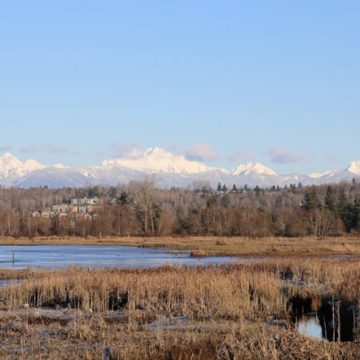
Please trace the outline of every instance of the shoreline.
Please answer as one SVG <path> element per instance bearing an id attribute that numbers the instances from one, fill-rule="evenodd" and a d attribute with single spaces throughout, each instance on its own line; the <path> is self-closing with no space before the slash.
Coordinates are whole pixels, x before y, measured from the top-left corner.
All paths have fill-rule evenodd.
<path id="1" fill-rule="evenodd" d="M 25 238 L 0 238 L 0 246 L 32 246 L 45 245 L 62 246 L 66 245 L 81 246 L 123 246 L 153 248 L 165 248 L 172 253 L 187 253 L 194 257 L 217 256 L 260 256 L 281 257 L 304 256 L 309 257 L 327 255 L 360 255 L 360 236 L 350 236 L 318 238 L 313 237 L 297 238 L 278 238 L 274 237 L 260 238 L 230 237 L 207 237 L 203 236 L 193 237 L 119 237 L 95 238 L 91 237 L 87 238 L 77 237 L 40 237 L 31 239 Z"/>

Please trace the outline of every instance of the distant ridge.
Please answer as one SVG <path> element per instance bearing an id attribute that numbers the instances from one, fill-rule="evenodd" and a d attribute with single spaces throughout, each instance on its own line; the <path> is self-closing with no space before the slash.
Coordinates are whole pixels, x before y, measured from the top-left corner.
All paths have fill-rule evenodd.
<path id="1" fill-rule="evenodd" d="M 29 187 L 46 186 L 53 188 L 70 187 L 80 187 L 98 185 L 112 185 L 125 184 L 134 180 L 141 180 L 148 176 L 152 176 L 159 187 L 169 188 L 173 186 L 184 187 L 204 183 L 216 186 L 218 182 L 229 185 L 235 184 L 239 186 L 247 185 L 252 187 L 257 185 L 262 187 L 281 186 L 300 183 L 304 185 L 334 183 L 345 181 L 350 181 L 355 178 L 360 180 L 360 161 L 352 161 L 347 168 L 343 170 L 305 175 L 300 174 L 280 175 L 270 168 L 258 162 L 254 163 L 241 164 L 232 171 L 220 168 L 211 167 L 199 161 L 190 160 L 181 155 L 176 155 L 157 146 L 144 151 L 136 149 L 119 158 L 106 160 L 99 166 L 79 169 L 69 168 L 62 164 L 44 165 L 32 159 L 25 161 L 20 160 L 8 152 L 0 156 L 0 185 L 7 187 L 11 186 L 27 188 Z"/>

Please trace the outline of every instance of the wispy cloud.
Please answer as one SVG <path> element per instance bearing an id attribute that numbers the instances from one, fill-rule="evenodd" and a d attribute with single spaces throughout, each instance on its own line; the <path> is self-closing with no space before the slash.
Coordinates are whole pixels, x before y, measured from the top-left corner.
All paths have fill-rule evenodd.
<path id="1" fill-rule="evenodd" d="M 0 150 L 1 154 L 3 152 L 10 151 L 12 148 L 12 146 L 8 145 L 2 145 L 1 147 L 0 145 Z"/>
<path id="2" fill-rule="evenodd" d="M 20 148 L 21 153 L 41 153 L 58 154 L 73 153 L 69 147 L 55 146 L 57 145 L 47 144 L 33 144 Z"/>
<path id="3" fill-rule="evenodd" d="M 139 146 L 136 144 L 131 144 L 115 143 L 110 146 L 111 153 L 111 157 L 116 158 L 122 157 L 125 155 L 130 153 L 135 150 L 141 150 L 140 146 Z"/>
<path id="4" fill-rule="evenodd" d="M 331 153 L 327 154 L 324 157 L 327 161 L 333 164 L 337 164 L 339 161 L 336 155 L 334 154 L 329 154 Z"/>
<path id="5" fill-rule="evenodd" d="M 231 162 L 236 163 L 243 162 L 254 161 L 255 159 L 255 154 L 250 149 L 246 148 L 243 148 L 238 151 L 232 154 L 228 157 L 228 161 Z"/>
<path id="6" fill-rule="evenodd" d="M 216 150 L 212 145 L 206 144 L 200 143 L 202 144 L 195 144 L 189 147 L 183 148 L 179 146 L 172 146 L 171 151 L 184 155 L 187 159 L 191 160 L 202 161 L 214 161 L 219 160 L 220 157 L 218 152 Z"/>
<path id="7" fill-rule="evenodd" d="M 280 146 L 279 146 L 269 149 L 266 153 L 271 161 L 271 162 L 279 164 L 286 164 L 297 163 L 306 160 L 310 160 L 314 158 L 314 153 L 310 150 L 306 150 L 301 153 L 301 154 L 289 151 Z"/>

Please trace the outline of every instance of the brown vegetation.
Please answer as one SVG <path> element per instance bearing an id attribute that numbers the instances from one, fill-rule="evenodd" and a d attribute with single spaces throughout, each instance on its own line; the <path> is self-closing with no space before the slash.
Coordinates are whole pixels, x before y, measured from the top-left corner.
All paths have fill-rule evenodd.
<path id="1" fill-rule="evenodd" d="M 48 272 L 31 273 L 22 284 L 0 290 L 2 341 L 0 352 L 1 358 L 39 358 L 49 357 L 63 359 L 68 358 L 73 350 L 72 358 L 93 359 L 106 355 L 108 359 L 272 359 L 303 358 L 325 359 L 329 358 L 356 359 L 359 354 L 358 343 L 329 343 L 305 338 L 299 334 L 292 324 L 291 300 L 295 297 L 318 299 L 327 295 L 358 305 L 360 297 L 360 266 L 358 260 L 292 258 L 226 266 L 191 268 L 174 268 L 169 266 L 151 270 L 88 270 L 75 268 Z M 56 308 L 60 318 L 44 314 L 36 315 L 36 308 Z M 150 326 L 146 324 L 166 318 L 173 326 Z M 268 319 L 281 319 L 284 326 L 280 328 Z"/>
<path id="2" fill-rule="evenodd" d="M 360 229 L 360 185 L 356 183 L 313 187 L 292 186 L 283 188 L 260 189 L 239 188 L 228 190 L 220 186 L 220 190 L 216 191 L 206 186 L 195 190 L 175 189 L 165 190 L 156 188 L 150 181 L 144 181 L 114 188 L 99 187 L 84 189 L 69 189 L 51 190 L 46 188 L 22 189 L 0 189 L 0 236 L 18 237 L 23 236 L 31 238 L 39 236 L 91 236 L 100 237 L 115 236 L 119 237 L 134 236 L 237 236 L 253 238 L 275 236 L 279 237 L 332 236 L 339 236 L 345 233 L 358 233 Z M 70 211 L 52 215 L 47 209 L 56 204 L 69 203 L 72 198 L 98 196 L 101 201 L 101 206 L 97 206 L 95 215 L 74 214 Z M 33 217 L 34 211 L 38 215 Z"/>

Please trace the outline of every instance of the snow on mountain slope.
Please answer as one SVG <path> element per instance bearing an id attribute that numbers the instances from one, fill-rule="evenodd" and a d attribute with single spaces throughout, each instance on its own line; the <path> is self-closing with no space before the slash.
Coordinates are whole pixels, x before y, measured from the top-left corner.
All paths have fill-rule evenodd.
<path id="1" fill-rule="evenodd" d="M 348 172 L 358 175 L 360 175 L 360 162 L 359 160 L 357 161 L 352 161 L 348 167 L 347 170 Z"/>
<path id="2" fill-rule="evenodd" d="M 71 168 L 61 163 L 57 163 L 51 166 L 58 169 L 69 169 Z"/>
<path id="3" fill-rule="evenodd" d="M 345 170 L 330 171 L 323 173 L 314 173 L 308 176 L 313 179 L 315 184 L 337 183 L 344 181 L 351 181 L 352 179 L 360 177 L 360 161 L 352 161 L 349 165 Z"/>
<path id="4" fill-rule="evenodd" d="M 119 167 L 142 172 L 153 173 L 191 174 L 198 174 L 212 171 L 217 169 L 209 167 L 201 162 L 188 160 L 183 156 L 179 155 L 175 155 L 160 148 L 154 147 L 143 151 L 136 149 L 132 151 L 122 158 L 111 160 L 105 160 L 102 164 L 103 167 Z"/>
<path id="5" fill-rule="evenodd" d="M 97 184 L 92 182 L 91 179 L 83 175 L 77 170 L 70 169 L 66 168 L 58 168 L 53 166 L 51 167 L 47 167 L 42 169 L 36 170 L 25 176 L 19 179 L 14 185 L 18 187 L 25 188 L 46 186 L 50 188 L 77 187 L 84 187 Z"/>
<path id="6" fill-rule="evenodd" d="M 327 171 L 323 173 L 313 173 L 309 175 L 309 177 L 315 179 L 319 179 L 326 176 L 329 177 L 334 176 L 336 173 L 336 171 Z"/>
<path id="7" fill-rule="evenodd" d="M 45 168 L 45 166 L 34 160 L 28 160 L 23 162 L 8 152 L 1 156 L 0 157 L 0 178 L 15 178 L 23 176 L 33 171 Z"/>
<path id="8" fill-rule="evenodd" d="M 264 175 L 277 176 L 276 172 L 262 164 L 258 162 L 257 163 L 249 162 L 250 163 L 240 165 L 236 168 L 233 170 L 232 174 L 235 175 L 246 175 L 253 174 Z"/>
<path id="9" fill-rule="evenodd" d="M 345 170 L 316 173 L 309 175 L 292 174 L 288 175 L 279 175 L 271 169 L 259 163 L 249 163 L 240 165 L 232 172 L 219 168 L 210 167 L 198 161 L 191 161 L 180 155 L 175 155 L 156 146 L 145 151 L 134 150 L 122 158 L 104 161 L 102 165 L 83 169 L 72 169 L 60 164 L 49 166 L 41 164 L 34 160 L 21 161 L 10 153 L 6 153 L 0 157 L 0 185 L 5 186 L 31 187 L 46 186 L 53 188 L 70 187 L 80 187 L 96 185 L 112 185 L 125 184 L 135 180 L 142 180 L 146 177 L 151 176 L 157 186 L 167 188 L 175 186 L 182 187 L 191 187 L 195 184 L 209 184 L 215 188 L 219 182 L 230 186 L 234 185 L 241 186 L 247 185 L 251 187 L 258 185 L 263 187 L 280 186 L 301 183 L 305 185 L 335 183 L 360 178 L 360 161 L 353 161 Z"/>

